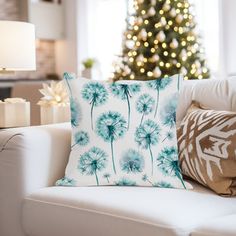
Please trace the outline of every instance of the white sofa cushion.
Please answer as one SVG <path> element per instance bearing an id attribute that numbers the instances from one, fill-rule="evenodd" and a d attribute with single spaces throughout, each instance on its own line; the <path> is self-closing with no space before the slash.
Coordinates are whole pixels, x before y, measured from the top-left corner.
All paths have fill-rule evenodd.
<path id="1" fill-rule="evenodd" d="M 220 197 L 202 187 L 193 183 L 195 189 L 189 191 L 177 189 L 147 188 L 143 187 L 76 187 L 72 188 L 64 187 L 53 187 L 41 189 L 30 196 L 25 200 L 23 211 L 23 224 L 27 235 L 44 236 L 64 236 L 69 234 L 71 236 L 89 236 L 93 235 L 110 236 L 119 236 L 123 235 L 136 236 L 144 235 L 151 236 L 161 235 L 170 236 L 176 235 L 181 236 L 185 236 L 189 235 L 193 228 L 198 227 L 210 219 L 224 215 L 236 213 L 236 198 L 229 199 Z"/>
<path id="2" fill-rule="evenodd" d="M 217 218 L 210 221 L 207 221 L 204 225 L 200 227 L 191 234 L 191 236 L 234 236 L 236 235 L 236 214 L 231 214 L 233 215 L 229 215 Z"/>

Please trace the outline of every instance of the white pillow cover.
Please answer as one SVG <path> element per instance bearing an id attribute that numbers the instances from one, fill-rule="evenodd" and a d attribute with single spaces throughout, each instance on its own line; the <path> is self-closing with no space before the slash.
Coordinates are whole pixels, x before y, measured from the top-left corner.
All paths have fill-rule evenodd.
<path id="1" fill-rule="evenodd" d="M 178 156 L 176 130 L 176 110 L 178 99 L 178 95 L 179 85 L 182 78 L 179 75 L 152 81 L 139 81 L 113 83 L 94 81 L 86 79 L 78 79 L 72 74 L 65 73 L 64 76 L 70 94 L 71 112 L 72 136 L 72 141 L 70 157 L 66 169 L 64 178 L 57 181 L 56 185 L 67 186 L 95 186 L 99 185 L 140 186 L 150 186 L 172 188 L 186 188 L 186 185 L 182 178 L 178 162 Z"/>

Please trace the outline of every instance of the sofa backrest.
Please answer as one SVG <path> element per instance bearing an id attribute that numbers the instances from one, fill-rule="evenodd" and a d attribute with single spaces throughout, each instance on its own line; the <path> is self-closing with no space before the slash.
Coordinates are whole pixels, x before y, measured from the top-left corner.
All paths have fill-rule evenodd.
<path id="1" fill-rule="evenodd" d="M 232 78 L 227 80 L 222 80 L 212 79 L 206 80 L 188 81 L 184 81 L 182 90 L 181 90 L 178 108 L 177 111 L 177 125 L 182 120 L 189 106 L 191 105 L 192 101 L 196 101 L 203 105 L 203 106 L 208 107 L 211 109 L 219 110 L 234 111 L 236 112 L 236 78 Z"/>

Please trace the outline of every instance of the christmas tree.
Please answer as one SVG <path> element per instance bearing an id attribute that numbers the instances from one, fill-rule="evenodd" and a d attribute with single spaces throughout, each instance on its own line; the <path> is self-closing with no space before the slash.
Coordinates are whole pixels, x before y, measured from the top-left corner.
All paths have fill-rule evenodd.
<path id="1" fill-rule="evenodd" d="M 123 50 L 123 54 L 115 65 L 115 70 L 113 76 L 113 80 L 127 80 L 131 79 L 140 80 L 151 80 L 170 76 L 176 74 L 183 74 L 185 79 L 202 79 L 209 78 L 210 74 L 209 70 L 206 65 L 204 57 L 204 51 L 201 46 L 200 39 L 196 32 L 196 24 L 191 13 L 193 7 L 189 4 L 188 0 L 134 0 L 134 7 L 135 13 L 129 16 L 127 20 L 127 29 L 124 35 Z"/>

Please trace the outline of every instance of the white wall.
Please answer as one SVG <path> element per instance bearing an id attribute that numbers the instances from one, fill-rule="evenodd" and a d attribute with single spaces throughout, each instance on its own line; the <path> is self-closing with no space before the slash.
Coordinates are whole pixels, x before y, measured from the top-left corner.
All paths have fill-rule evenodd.
<path id="1" fill-rule="evenodd" d="M 221 26 L 222 40 L 222 59 L 221 63 L 223 64 L 223 68 L 225 73 L 225 76 L 236 75 L 236 1 L 234 0 L 221 0 L 221 5 L 222 13 L 221 11 L 222 17 L 221 15 L 222 22 Z"/>
<path id="2" fill-rule="evenodd" d="M 57 41 L 55 46 L 56 62 L 56 71 L 61 77 L 65 71 L 76 73 L 78 72 L 78 68 L 77 49 L 78 48 L 77 41 L 77 8 L 77 0 L 64 0 L 63 3 L 65 6 L 65 38 L 66 39 Z"/>

